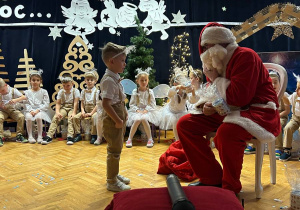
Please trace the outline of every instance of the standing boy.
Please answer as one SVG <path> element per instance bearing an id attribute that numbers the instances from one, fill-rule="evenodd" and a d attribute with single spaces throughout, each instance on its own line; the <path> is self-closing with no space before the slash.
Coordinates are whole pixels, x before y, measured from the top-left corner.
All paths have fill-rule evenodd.
<path id="1" fill-rule="evenodd" d="M 129 185 L 130 179 L 119 175 L 119 162 L 124 140 L 124 136 L 127 114 L 124 102 L 126 96 L 123 92 L 123 88 L 120 82 L 120 78 L 119 73 L 123 72 L 126 65 L 125 61 L 128 48 L 109 42 L 104 47 L 102 50 L 102 58 L 107 68 L 105 74 L 101 80 L 100 85 L 103 108 L 103 134 L 108 144 L 107 147 L 107 190 L 117 192 L 131 189 Z"/>

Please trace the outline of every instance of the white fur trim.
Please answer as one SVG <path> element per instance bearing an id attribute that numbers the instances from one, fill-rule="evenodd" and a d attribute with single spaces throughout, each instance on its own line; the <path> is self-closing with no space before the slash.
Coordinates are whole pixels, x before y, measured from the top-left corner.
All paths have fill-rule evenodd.
<path id="1" fill-rule="evenodd" d="M 263 108 L 267 108 L 275 110 L 277 109 L 276 104 L 273 102 L 269 102 L 266 104 L 254 104 L 250 105 L 253 106 Z"/>
<path id="2" fill-rule="evenodd" d="M 213 44 L 228 43 L 232 43 L 236 41 L 236 37 L 235 37 L 230 29 L 223 27 L 214 26 L 210 27 L 207 27 L 203 32 L 201 38 L 201 46 L 202 46 L 207 43 L 208 44 Z"/>
<path id="3" fill-rule="evenodd" d="M 225 117 L 223 121 L 223 122 L 228 123 L 232 123 L 240 126 L 246 130 L 252 135 L 257 138 L 260 142 L 266 143 L 269 142 L 274 141 L 276 137 L 271 133 L 256 123 L 251 120 L 247 118 L 243 117 L 240 116 L 240 111 L 233 111 Z"/>
<path id="4" fill-rule="evenodd" d="M 218 77 L 214 80 L 213 84 L 215 84 L 217 88 L 219 94 L 221 98 L 223 98 L 226 102 L 226 90 L 230 83 L 230 80 L 227 79 L 222 77 Z"/>

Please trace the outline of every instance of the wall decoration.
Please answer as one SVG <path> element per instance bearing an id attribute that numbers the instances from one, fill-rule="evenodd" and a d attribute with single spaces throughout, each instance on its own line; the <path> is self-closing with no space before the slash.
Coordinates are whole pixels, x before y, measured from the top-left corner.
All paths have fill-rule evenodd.
<path id="1" fill-rule="evenodd" d="M 79 36 L 76 36 L 72 41 L 69 46 L 68 48 L 68 52 L 65 56 L 65 61 L 63 64 L 63 68 L 64 70 L 60 72 L 59 76 L 61 76 L 65 73 L 70 73 L 74 81 L 73 80 L 74 86 L 75 88 L 84 89 L 85 82 L 84 81 L 84 73 L 90 69 L 94 69 L 94 64 L 92 60 L 92 56 L 88 53 L 88 48 L 86 44 L 83 39 Z M 57 83 L 54 87 L 55 91 L 52 95 L 52 103 L 50 103 L 50 106 L 54 109 L 55 106 L 56 96 L 57 95 L 59 90 L 63 87 L 61 83 Z"/>
<path id="2" fill-rule="evenodd" d="M 61 34 L 60 34 L 62 30 L 63 29 L 60 29 L 56 26 L 52 27 L 54 28 L 49 27 L 50 31 L 50 34 L 47 36 L 52 36 L 53 38 L 54 41 L 57 37 L 61 37 Z"/>
<path id="3" fill-rule="evenodd" d="M 126 28 L 134 25 L 135 23 L 135 19 L 134 19 L 137 14 L 136 9 L 137 11 L 137 6 L 131 3 L 125 2 L 124 2 L 122 7 L 119 9 L 115 8 L 115 4 L 114 4 L 113 0 L 107 0 L 103 2 L 106 8 L 106 9 L 102 10 L 101 13 L 100 17 L 102 22 L 98 22 L 98 29 L 102 31 L 104 27 L 108 27 L 111 34 L 116 34 L 116 28 L 120 26 L 121 27 Z"/>
<path id="4" fill-rule="evenodd" d="M 139 9 L 143 12 L 148 12 L 148 15 L 142 23 L 141 25 L 145 28 L 146 34 L 148 35 L 154 32 L 160 31 L 162 34 L 161 38 L 162 40 L 166 40 L 169 36 L 166 32 L 167 31 L 164 30 L 169 28 L 171 24 L 169 19 L 164 14 L 166 6 L 164 5 L 164 1 L 160 0 L 159 4 L 157 1 L 153 0 L 140 0 Z M 149 31 L 148 27 L 152 27 Z"/>
<path id="5" fill-rule="evenodd" d="M 181 23 L 185 23 L 184 17 L 187 15 L 183 14 L 185 15 L 181 15 L 180 9 L 177 14 L 172 13 L 172 14 L 174 18 L 172 21 L 173 22 L 177 23 L 177 24 Z"/>
<path id="6" fill-rule="evenodd" d="M 282 24 L 283 21 L 280 18 L 276 17 L 274 23 L 278 23 L 276 25 L 272 26 L 274 29 L 274 33 L 271 40 L 272 41 L 282 34 L 287 36 L 292 39 L 294 39 L 294 37 L 292 29 L 293 28 L 289 25 L 291 24 Z"/>
<path id="7" fill-rule="evenodd" d="M 93 18 L 97 17 L 98 10 L 95 10 L 90 7 L 88 0 L 72 0 L 70 8 L 66 8 L 63 6 L 61 6 L 63 15 L 68 19 L 65 22 L 67 26 L 64 29 L 65 32 L 72 35 L 77 36 L 81 36 L 85 43 L 88 44 L 89 42 L 87 38 L 86 39 L 86 35 L 93 33 L 97 24 Z"/>
<path id="8" fill-rule="evenodd" d="M 233 28 L 232 31 L 234 35 L 235 35 L 237 39 L 237 43 L 247 38 L 260 30 L 265 27 L 269 25 L 275 25 L 275 31 L 273 37 L 279 36 L 280 30 L 285 35 L 292 37 L 291 28 L 287 30 L 287 27 L 281 26 L 287 23 L 290 27 L 294 26 L 300 29 L 300 8 L 293 4 L 289 3 L 284 4 L 282 3 L 276 3 L 278 4 L 273 4 L 261 10 L 254 15 L 250 18 L 240 25 Z M 284 21 L 286 22 L 278 22 L 278 20 Z M 276 32 L 277 26 L 278 28 Z"/>
<path id="9" fill-rule="evenodd" d="M 9 82 L 9 79 L 8 78 L 4 78 L 3 75 L 7 76 L 6 77 L 8 76 L 8 72 L 6 71 L 4 71 L 5 65 L 3 61 L 4 61 L 4 56 L 1 55 L 2 53 L 2 49 L 0 48 L 0 76 L 3 80 L 4 79 L 5 82 Z"/>
<path id="10" fill-rule="evenodd" d="M 24 49 L 24 58 L 20 58 L 19 61 L 21 63 L 25 62 L 23 63 L 25 64 L 19 64 L 18 67 L 20 69 L 25 69 L 17 72 L 17 76 L 26 76 L 24 77 L 17 77 L 15 80 L 15 82 L 18 83 L 14 85 L 14 87 L 21 91 L 27 90 L 30 86 L 29 77 L 29 72 L 31 68 L 33 69 L 35 68 L 35 64 L 30 63 L 33 62 L 33 59 L 28 57 L 28 54 L 27 49 Z M 19 83 L 20 82 L 22 83 Z"/>

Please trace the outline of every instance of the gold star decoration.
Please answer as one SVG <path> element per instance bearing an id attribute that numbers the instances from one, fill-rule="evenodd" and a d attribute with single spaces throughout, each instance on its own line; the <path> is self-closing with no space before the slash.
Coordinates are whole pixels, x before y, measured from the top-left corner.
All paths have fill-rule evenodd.
<path id="1" fill-rule="evenodd" d="M 272 41 L 278 37 L 283 34 L 283 35 L 287 36 L 292 39 L 294 39 L 294 36 L 291 25 L 287 24 L 288 25 L 279 25 L 271 26 L 274 28 L 274 32 L 271 40 Z"/>

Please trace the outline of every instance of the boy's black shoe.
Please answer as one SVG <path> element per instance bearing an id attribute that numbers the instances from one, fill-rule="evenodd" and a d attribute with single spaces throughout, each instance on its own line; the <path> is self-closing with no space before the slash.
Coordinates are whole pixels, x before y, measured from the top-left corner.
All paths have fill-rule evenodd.
<path id="1" fill-rule="evenodd" d="M 73 145 L 74 143 L 74 139 L 71 137 L 67 137 L 67 145 Z"/>
<path id="2" fill-rule="evenodd" d="M 16 142 L 27 143 L 29 142 L 22 134 L 18 134 L 16 137 Z"/>
<path id="3" fill-rule="evenodd" d="M 0 139 L 0 147 L 2 147 L 4 143 L 3 144 L 3 140 L 1 136 Z"/>
<path id="4" fill-rule="evenodd" d="M 44 136 L 46 137 L 43 137 L 43 141 L 41 143 L 42 145 L 46 145 L 50 143 L 51 141 L 52 143 L 52 138 L 48 136 Z"/>
<path id="5" fill-rule="evenodd" d="M 191 183 L 187 186 L 210 186 L 222 188 L 222 184 L 214 185 L 210 185 L 204 184 L 199 181 L 197 182 Z"/>
<path id="6" fill-rule="evenodd" d="M 73 141 L 74 143 L 82 140 L 81 134 L 77 134 Z"/>
<path id="7" fill-rule="evenodd" d="M 94 144 L 94 143 L 97 139 L 97 135 L 91 135 L 91 137 L 90 144 Z"/>

